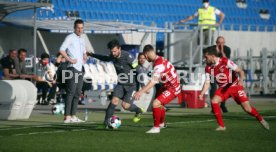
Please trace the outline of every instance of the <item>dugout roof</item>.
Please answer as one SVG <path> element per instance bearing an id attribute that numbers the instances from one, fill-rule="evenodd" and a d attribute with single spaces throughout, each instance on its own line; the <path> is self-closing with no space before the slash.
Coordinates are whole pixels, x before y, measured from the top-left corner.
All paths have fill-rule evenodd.
<path id="1" fill-rule="evenodd" d="M 0 0 L 0 21 L 7 16 L 7 15 L 17 11 L 28 10 L 36 8 L 47 7 L 52 7 L 52 4 L 46 3 L 41 3 L 25 2 L 16 2 L 4 0 Z"/>
<path id="2" fill-rule="evenodd" d="M 111 21 L 85 21 L 85 33 L 89 34 L 90 33 L 100 34 L 125 33 L 131 33 L 132 31 L 149 33 L 164 32 L 172 32 L 172 29 L 153 27 L 154 26 L 149 26 L 137 24 L 123 22 Z M 42 30 L 47 30 L 54 33 L 71 33 L 73 32 L 73 28 L 74 20 L 36 20 L 36 23 L 37 29 Z M 10 19 L 6 18 L 3 22 L 6 23 L 21 26 L 33 27 L 33 22 L 30 20 L 20 20 Z"/>

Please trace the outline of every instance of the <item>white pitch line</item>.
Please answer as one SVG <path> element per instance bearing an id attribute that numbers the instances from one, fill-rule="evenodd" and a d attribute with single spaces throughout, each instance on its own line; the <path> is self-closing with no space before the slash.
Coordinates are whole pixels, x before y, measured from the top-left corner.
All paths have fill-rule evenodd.
<path id="1" fill-rule="evenodd" d="M 37 132 L 33 132 L 25 134 L 16 134 L 11 136 L 33 135 L 40 134 L 62 133 L 63 132 L 75 131 L 73 132 L 80 131 L 84 131 L 88 129 L 73 129 L 68 131 L 64 130 L 53 131 Z M 209 120 L 192 121 L 187 121 L 173 122 L 169 122 L 166 124 L 172 124 L 170 125 L 177 124 L 185 124 L 202 123 L 217 121 L 214 119 L 207 119 Z M 37 126 L 24 127 L 18 128 L 10 128 L 0 129 L 0 131 L 5 130 L 17 130 L 22 129 L 37 128 L 50 127 L 52 125 L 57 125 L 52 123 L 52 124 L 41 125 Z M 276 118 L 276 116 L 265 116 L 265 118 Z M 85 124 L 93 124 L 97 122 L 90 122 L 88 123 L 82 123 Z M 62 125 L 66 126 L 68 124 L 59 124 Z M 252 119 L 250 118 L 241 118 L 244 119 Z M 222 119 L 225 120 L 230 120 L 228 119 Z M 4 137 L 5 136 L 0 136 L 0 137 Z"/>
<path id="2" fill-rule="evenodd" d="M 26 136 L 31 135 L 46 134 L 60 133 L 74 131 L 72 132 L 85 131 L 88 129 L 73 129 L 68 131 L 64 130 L 53 131 L 37 132 L 32 132 L 24 134 L 15 134 L 11 136 L 24 136 L 24 135 Z M 202 123 L 215 121 L 213 118 L 212 120 L 198 121 L 188 121 L 168 123 L 166 124 L 187 124 L 198 123 Z"/>
<path id="3" fill-rule="evenodd" d="M 265 118 L 276 118 L 276 116 L 265 116 Z"/>
<path id="4" fill-rule="evenodd" d="M 31 135 L 43 134 L 47 134 L 58 133 L 62 133 L 67 131 L 65 130 L 60 130 L 56 131 L 52 131 L 38 132 L 32 132 L 24 134 L 15 134 L 11 136 L 18 136 Z"/>
<path id="5" fill-rule="evenodd" d="M 50 127 L 52 126 L 49 124 L 45 124 L 45 125 L 31 126 L 26 127 L 14 128 L 6 128 L 0 129 L 0 131 L 9 130 L 17 130 L 24 129 L 37 128 Z"/>
<path id="6" fill-rule="evenodd" d="M 70 131 L 76 132 L 81 131 L 85 131 L 88 129 L 73 129 L 71 130 L 70 130 L 66 131 L 68 130 L 63 130 L 51 131 L 37 132 L 32 132 L 24 134 L 15 134 L 11 136 L 16 136 L 31 135 L 46 134 L 60 133 L 69 132 L 69 131 L 72 132 Z"/>
<path id="7" fill-rule="evenodd" d="M 214 119 L 208 119 L 208 120 L 194 121 L 188 121 L 174 122 L 170 122 L 172 123 L 168 122 L 167 124 L 173 124 L 171 125 L 176 124 L 186 124 L 199 123 L 212 122 L 217 120 Z M 276 116 L 266 116 L 263 118 L 276 118 Z M 255 119 L 251 117 L 247 117 L 249 118 L 240 118 L 243 119 Z M 230 119 L 222 119 L 225 120 L 232 120 Z"/>
<path id="8" fill-rule="evenodd" d="M 0 131 L 11 130 L 16 130 L 25 129 L 36 128 L 51 127 L 53 125 L 60 125 L 65 126 L 75 124 L 77 125 L 77 123 L 63 124 L 65 123 L 48 123 L 50 124 L 41 125 L 37 125 L 25 127 L 13 128 L 1 128 Z M 81 124 L 94 124 L 97 122 L 88 122 L 86 123 L 78 123 Z"/>
<path id="9" fill-rule="evenodd" d="M 188 121 L 176 122 L 166 123 L 169 124 L 186 124 L 199 123 L 212 122 L 216 120 L 214 119 L 208 119 L 208 120 L 194 121 Z"/>
<path id="10" fill-rule="evenodd" d="M 19 128 L 6 128 L 0 129 L 0 131 L 11 130 L 25 129 L 32 128 L 30 127 L 23 127 Z"/>
<path id="11" fill-rule="evenodd" d="M 68 131 L 64 130 L 53 131 L 37 132 L 32 132 L 24 134 L 15 134 L 11 136 L 24 136 L 24 135 L 26 136 L 31 135 L 46 134 L 60 133 L 74 131 L 72 132 L 85 131 L 88 129 L 73 129 Z M 198 123 L 202 123 L 215 121 L 213 118 L 212 120 L 194 121 L 188 121 L 168 123 L 166 124 L 187 124 Z"/>
<path id="12" fill-rule="evenodd" d="M 86 129 L 74 129 L 69 131 L 64 130 L 52 131 L 38 132 L 32 132 L 24 134 L 15 134 L 11 136 L 24 136 L 25 135 L 26 136 L 31 135 L 46 134 L 61 133 L 74 131 L 72 132 L 83 131 L 88 130 Z"/>
<path id="13" fill-rule="evenodd" d="M 84 131 L 88 129 L 86 129 L 73 129 L 70 131 Z"/>

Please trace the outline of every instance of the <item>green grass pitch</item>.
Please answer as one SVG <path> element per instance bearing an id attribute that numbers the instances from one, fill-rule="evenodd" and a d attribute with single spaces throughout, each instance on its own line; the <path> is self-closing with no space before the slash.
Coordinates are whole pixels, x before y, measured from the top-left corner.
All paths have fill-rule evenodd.
<path id="1" fill-rule="evenodd" d="M 116 151 L 121 152 L 180 152 L 217 152 L 221 151 L 226 152 L 274 152 L 276 148 L 276 103 L 272 102 L 267 103 L 255 103 L 255 106 L 270 124 L 271 129 L 268 131 L 264 130 L 260 124 L 253 118 L 245 113 L 238 105 L 234 104 L 228 105 L 229 112 L 223 116 L 227 129 L 225 132 L 217 132 L 213 130 L 217 127 L 216 121 L 210 112 L 210 108 L 200 109 L 187 109 L 175 107 L 167 113 L 166 119 L 168 124 L 168 128 L 161 130 L 161 134 L 148 134 L 144 133 L 152 126 L 152 118 L 151 113 L 144 114 L 141 122 L 135 124 L 131 120 L 133 114 L 116 112 L 116 115 L 122 119 L 122 126 L 117 130 L 111 130 L 97 129 L 98 125 L 102 122 L 104 115 L 104 111 L 89 111 L 89 121 L 81 124 L 62 124 L 62 115 L 52 115 L 48 113 L 33 113 L 29 120 L 24 120 L 8 121 L 0 120 L 0 152 L 12 151 L 25 152 L 36 152 L 71 151 L 112 152 Z M 80 118 L 83 118 L 83 113 L 81 109 L 78 114 Z"/>

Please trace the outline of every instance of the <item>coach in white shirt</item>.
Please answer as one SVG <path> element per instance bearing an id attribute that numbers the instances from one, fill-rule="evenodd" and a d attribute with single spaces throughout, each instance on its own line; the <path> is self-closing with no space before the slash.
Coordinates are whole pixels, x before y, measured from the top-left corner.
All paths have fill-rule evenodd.
<path id="1" fill-rule="evenodd" d="M 63 74 L 62 79 L 65 79 L 66 87 L 66 93 L 67 95 L 65 105 L 64 123 L 72 123 L 83 122 L 83 121 L 79 119 L 76 115 L 79 98 L 80 97 L 83 84 L 83 69 L 82 71 L 83 64 L 86 58 L 85 42 L 83 38 L 81 36 L 84 30 L 84 22 L 79 19 L 74 22 L 74 33 L 71 34 L 66 37 L 60 48 L 60 52 L 63 57 L 67 60 L 68 64 L 66 74 L 69 74 L 65 76 Z"/>

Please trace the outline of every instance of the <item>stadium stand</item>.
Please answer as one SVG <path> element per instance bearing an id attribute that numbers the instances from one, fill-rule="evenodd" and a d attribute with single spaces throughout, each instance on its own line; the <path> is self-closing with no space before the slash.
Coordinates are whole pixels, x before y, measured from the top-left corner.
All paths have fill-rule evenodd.
<path id="1" fill-rule="evenodd" d="M 75 17 L 79 17 L 85 20 L 112 21 L 143 22 L 149 25 L 151 21 L 154 21 L 158 27 L 165 27 L 165 22 L 176 22 L 186 17 L 197 10 L 197 9 L 201 4 L 201 0 L 161 0 L 157 1 L 149 0 L 120 0 L 116 1 L 108 0 L 38 0 L 19 0 L 17 1 L 52 3 L 54 7 L 52 8 L 42 8 L 38 9 L 38 17 L 40 20 L 51 19 L 62 19 Z M 211 0 L 211 4 L 222 10 L 227 16 L 221 27 L 223 30 L 248 31 L 275 31 L 276 19 L 276 1 L 272 0 L 250 0 L 244 1 L 247 5 L 247 7 L 243 8 L 238 7 L 238 1 L 232 0 Z M 260 15 L 260 10 L 267 10 L 270 14 L 270 18 L 263 19 Z M 33 11 L 28 11 L 24 13 L 17 13 L 12 16 L 26 16 L 30 15 Z M 162 40 L 162 37 L 158 36 L 157 40 Z M 196 19 L 190 23 L 197 23 Z"/>
<path id="2" fill-rule="evenodd" d="M 129 23 L 142 23 L 147 26 L 152 25 L 153 21 L 159 28 L 169 27 L 167 23 L 176 23 L 180 20 L 194 13 L 202 4 L 202 0 L 159 0 L 157 1 L 151 0 L 70 0 L 5 0 L 5 2 L 15 2 L 38 3 L 53 4 L 53 7 L 47 7 L 37 8 L 37 25 L 39 25 L 40 29 L 47 30 L 53 33 L 65 33 L 71 31 L 59 30 L 68 25 L 68 22 L 64 22 L 60 20 L 72 21 L 76 18 L 80 18 L 86 21 L 94 21 L 93 24 L 86 24 L 86 27 L 91 31 L 85 31 L 86 33 L 101 34 L 111 33 L 116 34 L 129 33 L 133 32 L 132 28 L 139 29 L 135 31 L 144 30 L 146 27 L 133 26 L 130 30 L 128 28 L 124 28 L 124 22 Z M 245 44 L 241 44 L 229 35 L 235 34 L 240 31 L 247 32 L 243 38 L 243 40 L 249 37 L 262 37 L 268 33 L 276 32 L 276 0 L 210 0 L 210 4 L 216 7 L 224 12 L 226 16 L 220 28 L 220 29 L 227 38 L 228 44 L 232 41 L 231 46 L 235 49 L 242 47 L 240 53 L 245 52 L 252 47 L 251 42 Z M 7 18 L 30 18 L 33 14 L 33 10 L 12 13 Z M 103 70 L 98 68 L 100 64 L 90 63 L 86 67 L 88 70 L 92 68 L 99 70 L 105 71 L 105 67 Z M 158 33 L 156 39 L 157 42 L 164 42 L 166 38 L 163 33 Z M 97 84 L 95 82 L 93 90 L 97 88 L 107 88 L 105 83 Z M 254 55 L 261 50 L 257 45 L 253 45 Z M 188 54 L 186 49 L 175 49 L 180 52 L 185 52 L 182 54 Z M 262 46 L 268 47 L 270 43 L 261 42 Z M 196 19 L 188 22 L 192 24 L 197 24 L 197 19 Z M 100 30 L 103 27 L 108 27 L 110 31 Z M 193 27 L 184 29 L 191 32 L 195 28 Z M 97 49 L 97 51 L 104 51 L 102 46 Z M 274 38 L 269 37 L 264 41 L 269 41 Z M 92 39 L 94 44 L 98 42 L 96 39 Z M 172 47 L 168 47 L 170 52 L 173 52 Z M 174 52 L 174 56 L 182 57 L 180 55 L 175 55 L 178 54 Z M 57 23 L 59 25 L 59 29 L 55 29 Z M 95 27 L 99 27 L 99 30 L 93 30 Z M 93 76 L 96 80 L 100 76 Z M 185 44 L 185 46 L 187 48 L 190 43 Z M 239 3 L 246 5 L 241 7 Z M 253 35 L 259 32 L 261 35 Z M 190 35 L 182 36 L 188 38 Z M 271 46 L 268 51 L 272 51 Z M 34 23 L 28 23 L 32 26 Z M 91 75 L 85 75 L 91 78 Z M 196 35 L 192 37 L 196 39 Z M 141 46 L 144 44 L 136 44 Z M 114 27 L 121 27 L 119 28 L 113 28 Z M 128 27 L 131 25 L 125 25 Z M 239 36 L 243 36 L 241 33 Z"/>
<path id="3" fill-rule="evenodd" d="M 157 1 L 151 0 L 119 0 L 115 1 L 111 0 L 6 0 L 13 2 L 32 2 L 49 3 L 53 4 L 53 8 L 49 8 L 45 7 L 37 10 L 39 20 L 44 20 L 53 19 L 53 20 L 73 18 L 79 17 L 85 20 L 112 21 L 125 21 L 132 22 L 141 21 L 148 26 L 152 21 L 156 23 L 158 27 L 165 27 L 165 22 L 176 22 L 186 17 L 197 10 L 197 9 L 201 4 L 201 0 L 161 0 Z M 276 2 L 273 0 L 241 0 L 248 5 L 246 8 L 239 8 L 237 5 L 239 1 L 231 0 L 210 0 L 211 4 L 222 10 L 227 15 L 221 27 L 222 30 L 247 31 L 275 31 L 276 19 Z M 10 16 L 23 18 L 31 16 L 33 12 L 29 10 L 30 11 L 18 12 L 10 15 Z M 268 19 L 261 19 L 259 12 L 264 9 L 269 11 L 271 17 Z M 163 41 L 165 36 L 158 34 L 157 37 L 157 41 Z M 190 22 L 193 23 L 197 23 L 197 19 Z"/>
<path id="4" fill-rule="evenodd" d="M 113 89 L 117 83 L 117 77 L 115 69 L 112 63 L 107 62 L 103 62 L 93 58 L 94 59 L 88 59 L 87 64 L 84 65 L 85 73 L 84 78 L 88 80 L 92 80 L 92 84 L 91 88 L 85 88 L 88 90 L 113 90 Z M 98 72 L 95 72 L 96 71 Z"/>

